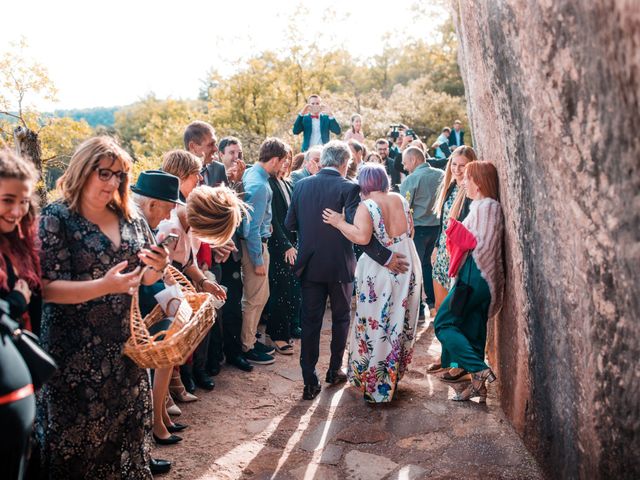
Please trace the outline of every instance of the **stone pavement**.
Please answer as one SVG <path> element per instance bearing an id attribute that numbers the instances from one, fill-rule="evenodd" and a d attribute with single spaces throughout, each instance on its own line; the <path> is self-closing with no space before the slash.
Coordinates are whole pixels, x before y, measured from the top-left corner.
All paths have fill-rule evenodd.
<path id="1" fill-rule="evenodd" d="M 301 400 L 302 385 L 297 354 L 292 357 L 278 356 L 276 364 L 257 368 L 249 375 L 227 368 L 216 378 L 216 391 L 201 396 L 201 401 L 183 407 L 185 414 L 180 418 L 193 427 L 184 432 L 185 441 L 173 450 L 156 449 L 155 456 L 176 460 L 170 478 L 278 480 L 312 480 L 469 479 L 537 479 L 542 477 L 538 467 L 518 436 L 503 417 L 491 384 L 486 406 L 474 402 L 458 403 L 450 400 L 455 390 L 433 376 L 425 374 L 426 366 L 439 356 L 439 344 L 434 338 L 431 322 L 420 328 L 411 369 L 400 383 L 399 398 L 389 405 L 367 406 L 356 389 L 348 386 L 324 387 L 321 395 L 312 402 Z M 330 326 L 324 322 L 319 372 L 326 372 Z M 213 440 L 206 449 L 203 433 Z M 194 433 L 199 440 L 189 442 Z M 466 383 L 455 385 L 462 390 Z"/>

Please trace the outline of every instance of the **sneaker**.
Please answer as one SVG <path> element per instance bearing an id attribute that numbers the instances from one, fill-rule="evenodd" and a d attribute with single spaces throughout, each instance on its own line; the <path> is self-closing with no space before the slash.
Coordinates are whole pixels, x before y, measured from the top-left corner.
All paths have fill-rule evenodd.
<path id="1" fill-rule="evenodd" d="M 254 348 L 244 354 L 246 360 L 252 363 L 262 365 L 266 365 L 275 363 L 275 358 L 271 355 L 261 352 Z"/>
<path id="2" fill-rule="evenodd" d="M 254 346 L 253 350 L 255 350 L 259 352 L 264 354 L 271 355 L 275 352 L 275 348 L 272 346 L 268 346 L 258 341 L 254 344 Z"/>

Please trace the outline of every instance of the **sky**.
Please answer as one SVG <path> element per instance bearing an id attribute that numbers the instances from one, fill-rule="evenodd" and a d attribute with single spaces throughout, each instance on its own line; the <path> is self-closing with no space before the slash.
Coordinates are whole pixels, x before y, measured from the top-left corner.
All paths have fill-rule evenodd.
<path id="1" fill-rule="evenodd" d="M 324 50 L 344 46 L 357 58 L 365 58 L 380 53 L 386 44 L 400 48 L 403 36 L 429 40 L 430 32 L 447 13 L 425 0 L 319 0 L 303 2 L 299 0 L 184 0 L 180 1 L 112 0 L 108 2 L 60 0 L 33 0 L 27 3 L 13 1 L 2 7 L 4 21 L 0 33 L 0 54 L 10 48 L 10 43 L 24 37 L 29 45 L 29 55 L 48 69 L 50 77 L 59 91 L 55 105 L 32 97 L 32 105 L 39 110 L 128 105 L 153 92 L 159 98 L 194 99 L 208 71 L 213 68 L 225 75 L 231 74 L 246 58 L 265 50 L 286 49 L 293 11 L 301 10 L 301 20 L 297 26 L 305 37 L 317 39 Z"/>

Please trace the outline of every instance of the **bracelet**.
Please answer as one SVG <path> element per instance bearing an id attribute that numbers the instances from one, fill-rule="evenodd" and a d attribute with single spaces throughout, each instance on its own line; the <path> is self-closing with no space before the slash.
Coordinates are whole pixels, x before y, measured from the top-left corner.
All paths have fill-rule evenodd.
<path id="1" fill-rule="evenodd" d="M 196 286 L 197 290 L 201 292 L 203 289 L 203 285 L 207 280 L 206 276 L 205 278 L 204 276 L 202 279 L 197 282 Z"/>

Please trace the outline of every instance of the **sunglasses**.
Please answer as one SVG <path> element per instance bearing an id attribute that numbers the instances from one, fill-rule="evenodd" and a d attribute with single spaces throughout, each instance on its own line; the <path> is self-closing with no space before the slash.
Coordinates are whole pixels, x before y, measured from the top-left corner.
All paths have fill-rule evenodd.
<path id="1" fill-rule="evenodd" d="M 110 181 L 113 176 L 116 176 L 120 184 L 128 177 L 128 173 L 123 171 L 114 171 L 109 169 L 103 168 L 96 168 L 98 173 L 98 177 L 101 181 L 106 182 Z"/>

